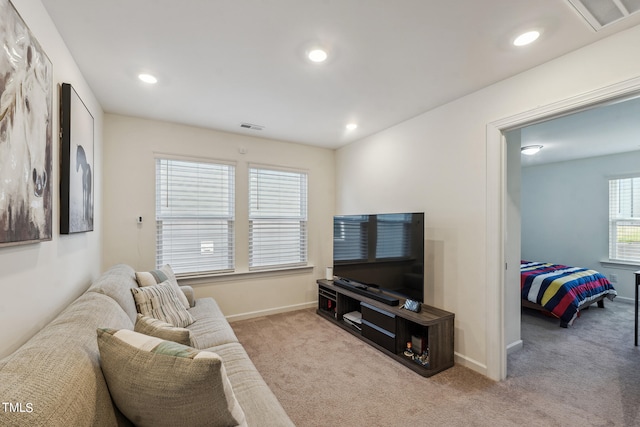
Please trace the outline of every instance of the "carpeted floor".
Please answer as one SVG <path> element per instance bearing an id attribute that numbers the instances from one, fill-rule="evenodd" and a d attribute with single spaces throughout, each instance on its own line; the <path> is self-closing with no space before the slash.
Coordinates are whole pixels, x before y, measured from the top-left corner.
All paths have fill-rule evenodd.
<path id="1" fill-rule="evenodd" d="M 501 382 L 494 382 L 471 370 L 458 365 L 430 378 L 422 377 L 319 316 L 311 309 L 236 322 L 231 325 L 256 366 L 296 425 L 306 426 L 640 426 L 640 349 L 633 346 L 633 304 L 607 300 L 605 309 L 590 308 L 568 329 L 559 328 L 558 321 L 526 309 L 522 317 L 523 348 L 508 357 L 508 379 Z"/>

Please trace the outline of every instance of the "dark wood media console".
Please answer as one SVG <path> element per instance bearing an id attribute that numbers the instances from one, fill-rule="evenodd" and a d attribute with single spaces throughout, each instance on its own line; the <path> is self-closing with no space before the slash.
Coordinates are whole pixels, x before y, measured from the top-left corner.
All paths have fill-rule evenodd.
<path id="1" fill-rule="evenodd" d="M 400 308 L 405 301 L 400 299 L 400 306 L 391 306 L 366 296 L 335 285 L 332 280 L 318 280 L 318 314 L 349 332 L 423 376 L 428 377 L 454 366 L 454 313 L 423 304 L 420 312 L 416 313 Z M 361 325 L 353 325 L 343 315 L 357 311 L 361 316 Z M 414 357 L 409 353 L 405 354 L 408 342 L 412 342 Z M 425 356 L 425 350 L 428 355 L 428 360 Z M 415 348 L 422 345 L 421 349 Z"/>

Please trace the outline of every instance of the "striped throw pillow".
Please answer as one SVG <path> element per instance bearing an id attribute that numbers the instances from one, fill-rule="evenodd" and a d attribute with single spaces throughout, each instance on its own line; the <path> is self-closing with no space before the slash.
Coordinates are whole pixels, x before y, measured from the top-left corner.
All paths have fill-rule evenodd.
<path id="1" fill-rule="evenodd" d="M 173 286 L 177 296 L 185 309 L 189 309 L 190 305 L 188 300 L 179 286 L 177 280 L 173 271 L 169 264 L 167 264 L 159 269 L 143 272 L 136 272 L 135 275 L 139 286 L 141 287 L 152 286 L 167 281 Z"/>
<path id="2" fill-rule="evenodd" d="M 226 372 L 222 359 L 215 353 L 199 350 L 173 342 L 145 335 L 126 329 L 117 330 L 102 328 L 97 330 L 101 367 L 108 385 L 110 393 L 117 407 L 130 421 L 139 426 L 179 425 L 200 426 L 246 426 L 245 415 L 236 398 Z"/>
<path id="3" fill-rule="evenodd" d="M 156 285 L 136 288 L 131 288 L 138 313 L 161 320 L 174 326 L 183 328 L 194 322 L 195 320 L 179 301 L 172 285 L 167 281 Z"/>

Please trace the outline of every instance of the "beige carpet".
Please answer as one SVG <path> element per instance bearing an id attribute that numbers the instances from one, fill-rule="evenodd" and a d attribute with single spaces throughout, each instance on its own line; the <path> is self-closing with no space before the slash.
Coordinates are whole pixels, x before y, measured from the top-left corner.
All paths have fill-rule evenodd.
<path id="1" fill-rule="evenodd" d="M 590 308 L 568 329 L 559 328 L 558 321 L 529 310 L 524 311 L 522 332 L 525 348 L 509 356 L 508 380 L 497 383 L 459 365 L 429 378 L 422 377 L 319 316 L 311 309 L 236 322 L 232 326 L 258 369 L 297 426 L 622 426 L 640 426 L 640 350 L 633 346 L 633 305 L 615 301 L 607 302 L 606 309 Z"/>

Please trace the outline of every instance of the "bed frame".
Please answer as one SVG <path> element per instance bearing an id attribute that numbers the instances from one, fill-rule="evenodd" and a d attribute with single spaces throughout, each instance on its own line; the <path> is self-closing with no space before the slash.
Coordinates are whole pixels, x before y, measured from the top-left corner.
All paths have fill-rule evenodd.
<path id="1" fill-rule="evenodd" d="M 580 305 L 578 309 L 578 317 L 582 310 L 588 309 L 592 304 L 597 303 L 599 308 L 604 308 L 604 300 L 608 295 L 604 294 L 591 301 L 586 302 Z M 541 304 L 533 303 L 525 299 L 522 299 L 521 302 L 522 307 L 534 309 L 542 312 L 553 317 L 559 318 L 554 314 L 545 309 Z M 560 327 L 566 328 L 568 327 L 568 323 L 561 321 L 560 323 Z"/>

